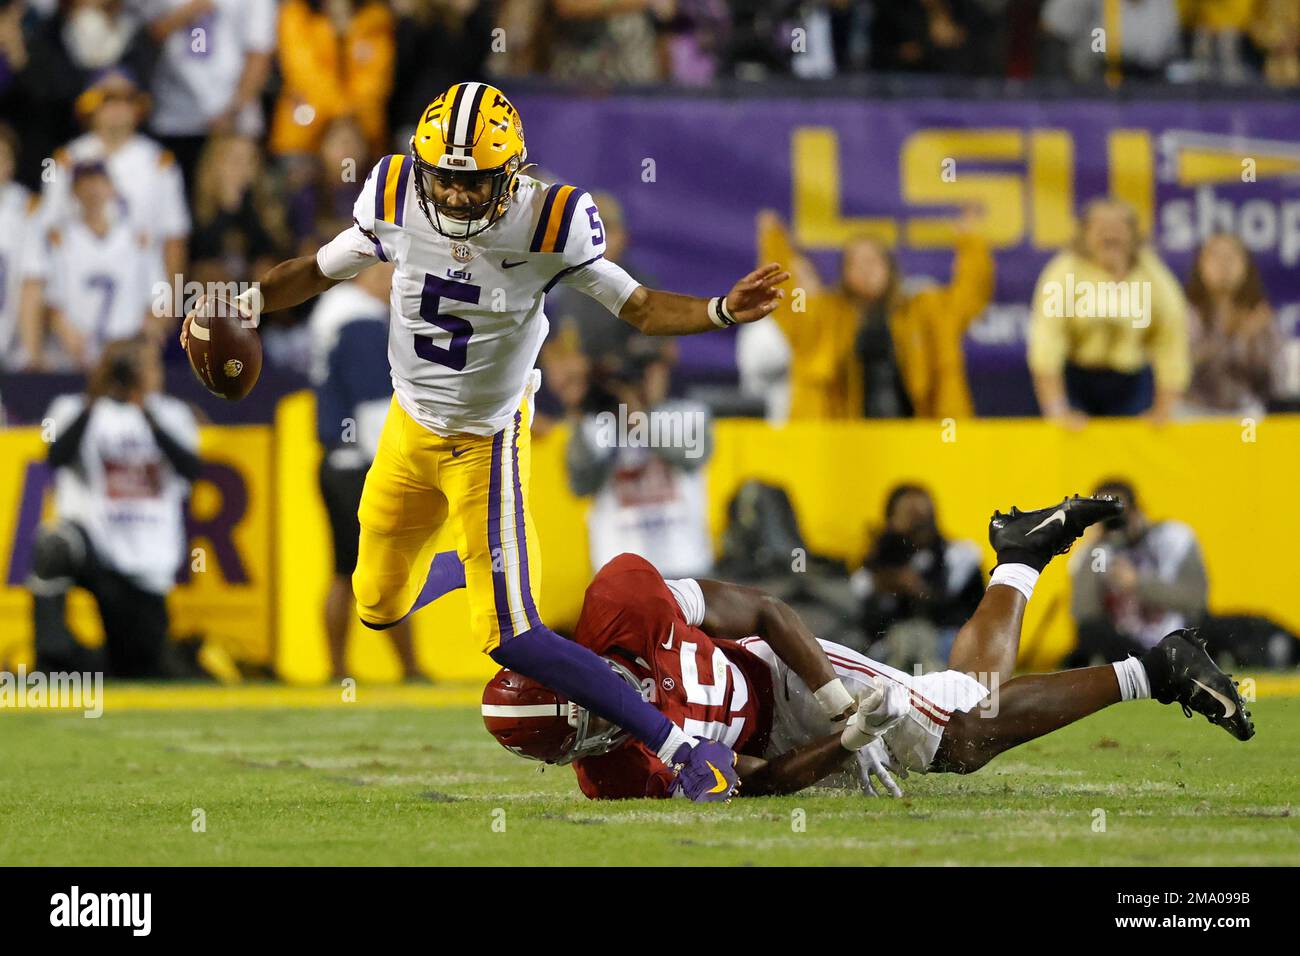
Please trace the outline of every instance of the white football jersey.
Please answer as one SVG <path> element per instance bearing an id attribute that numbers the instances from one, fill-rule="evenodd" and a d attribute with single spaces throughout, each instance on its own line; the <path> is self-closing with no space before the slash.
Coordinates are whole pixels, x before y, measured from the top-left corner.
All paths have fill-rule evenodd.
<path id="1" fill-rule="evenodd" d="M 154 302 L 154 286 L 166 282 L 158 246 L 148 241 L 123 214 L 118 217 L 104 236 L 97 235 L 80 219 L 69 219 L 59 228 L 50 230 L 24 261 L 25 277 L 44 279 L 47 305 L 62 312 L 66 320 L 86 337 L 86 362 L 94 362 L 107 342 L 140 334 Z"/>
<path id="2" fill-rule="evenodd" d="M 130 217 L 156 241 L 185 237 L 191 232 L 191 224 L 181 172 L 172 155 L 153 139 L 139 134 L 133 136 L 110 154 L 95 133 L 85 133 L 55 152 L 56 172 L 42 187 L 40 215 L 46 226 L 55 228 L 76 214 L 76 203 L 71 193 L 72 168 L 79 162 L 102 160 L 115 190 L 125 203 Z"/>
<path id="3" fill-rule="evenodd" d="M 0 371 L 17 368 L 22 362 L 18 325 L 23 272 L 22 268 L 27 248 L 33 241 L 37 228 L 32 195 L 22 186 L 12 182 L 0 186 Z"/>
<path id="4" fill-rule="evenodd" d="M 139 407 L 105 398 L 96 400 L 76 457 L 71 466 L 57 469 L 55 479 L 55 504 L 59 518 L 74 521 L 86 532 L 100 560 L 144 589 L 161 594 L 170 590 L 186 550 L 184 503 L 189 483 L 174 471 L 158 444 Z M 197 450 L 199 430 L 187 405 L 174 398 L 157 394 L 148 396 L 145 404 L 161 428 L 186 449 Z M 85 406 L 84 395 L 66 395 L 55 398 L 47 414 L 57 434 L 73 422 Z"/>
<path id="5" fill-rule="evenodd" d="M 163 40 L 151 87 L 154 105 L 149 128 L 159 136 L 184 136 L 207 135 L 212 120 L 228 108 L 238 89 L 248 53 L 269 53 L 275 50 L 278 12 L 276 0 L 214 0 L 208 12 L 181 29 L 175 30 Z M 151 22 L 186 5 L 187 0 L 135 0 L 141 16 Z M 236 130 L 242 135 L 259 135 L 262 125 L 260 100 L 247 104 L 236 119 Z"/>
<path id="6" fill-rule="evenodd" d="M 588 193 L 566 184 L 549 185 L 522 174 L 508 211 L 493 227 L 470 239 L 450 239 L 435 231 L 418 203 L 409 157 L 387 156 L 371 172 L 354 208 L 354 226 L 320 249 L 317 260 L 324 275 L 346 279 L 380 258 L 396 265 L 390 300 L 389 359 L 398 404 L 423 426 L 439 434 L 493 435 L 510 421 L 534 378 L 534 365 L 549 327 L 543 308 L 545 291 L 562 281 L 597 299 L 616 315 L 639 284 L 615 264 L 602 259 L 606 239 L 596 204 Z"/>

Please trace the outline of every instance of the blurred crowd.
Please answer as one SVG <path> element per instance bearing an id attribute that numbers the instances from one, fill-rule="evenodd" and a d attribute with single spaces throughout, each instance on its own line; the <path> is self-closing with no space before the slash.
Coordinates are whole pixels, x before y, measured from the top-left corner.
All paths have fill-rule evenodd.
<path id="1" fill-rule="evenodd" d="M 540 76 L 593 89 L 635 83 L 705 84 L 722 79 L 823 78 L 864 72 L 1011 76 L 1060 75 L 1084 82 L 1110 71 L 1171 80 L 1295 83 L 1300 0 L 806 0 L 10 0 L 0 12 L 0 290 L 0 366 L 7 369 L 86 371 L 108 341 L 142 333 L 169 347 L 183 290 L 159 302 L 158 283 L 247 281 L 279 258 L 311 251 L 345 225 L 367 169 L 383 152 L 400 151 L 429 95 L 460 79 Z M 971 411 L 957 340 L 988 298 L 993 268 L 986 249 L 966 234 L 947 291 L 911 296 L 888 251 L 867 241 L 850 243 L 839 283 L 821 283 L 812 269 L 800 269 L 800 287 L 816 290 L 816 328 L 779 319 L 741 341 L 740 365 L 750 389 L 765 388 L 772 417 L 958 415 Z M 1053 416 L 1116 413 L 1147 405 L 1166 416 L 1176 394 L 1193 406 L 1227 411 L 1268 404 L 1269 305 L 1244 250 L 1225 237 L 1209 244 L 1186 291 L 1193 310 L 1185 313 L 1174 289 L 1159 302 L 1161 335 L 1093 336 L 1064 355 L 1061 325 L 1036 324 L 1029 356 L 1042 408 Z M 265 334 L 269 363 L 308 372 L 311 361 L 305 309 L 271 316 Z M 1107 229 L 1124 229 L 1099 213 L 1062 269 L 1097 267 L 1117 279 L 1128 269 L 1096 259 Z M 623 344 L 591 327 L 574 304 L 587 360 L 598 363 Z M 760 223 L 759 244 L 780 259 L 796 255 L 771 217 Z M 579 367 L 551 350 L 561 390 Z M 1132 264 L 1143 280 L 1161 271 L 1145 250 Z M 1093 401 L 1097 391 L 1129 394 L 1128 401 Z M 1140 236 L 1117 240 L 1139 250 Z M 1102 381 L 1098 368 L 1121 377 Z"/>
<path id="2" fill-rule="evenodd" d="M 1145 416 L 1158 423 L 1177 417 L 1210 416 L 1257 417 L 1290 394 L 1293 386 L 1279 327 L 1252 254 L 1234 234 L 1217 232 L 1203 241 L 1185 278 L 1175 276 L 1143 236 L 1134 210 L 1122 200 L 1101 198 L 1080 209 L 1076 240 L 1047 263 L 1039 277 L 1030 310 L 1026 357 L 1041 414 L 1075 429 L 1094 416 Z M 789 264 L 792 274 L 784 304 L 772 317 L 739 330 L 737 355 L 743 389 L 763 402 L 770 420 L 922 417 L 956 420 L 974 413 L 962 348 L 964 332 L 989 304 L 996 271 L 975 210 L 968 210 L 954 226 L 954 259 L 949 283 L 910 282 L 885 244 L 865 234 L 846 243 L 836 280 L 825 283 L 810 262 L 792 246 L 778 217 L 770 211 L 758 215 L 758 259 Z"/>
<path id="3" fill-rule="evenodd" d="M 0 371 L 90 373 L 86 393 L 53 417 L 121 434 L 132 461 L 95 465 L 78 442 L 60 444 L 61 472 L 102 473 L 101 493 L 133 483 L 157 499 L 194 475 L 193 424 L 168 411 L 152 361 L 175 345 L 186 283 L 246 282 L 287 256 L 311 253 L 347 225 L 367 171 L 384 152 L 401 152 L 426 101 L 456 80 L 540 78 L 597 91 L 625 85 L 832 79 L 870 73 L 1059 79 L 1074 84 L 1133 79 L 1284 86 L 1300 84 L 1300 0 L 272 0 L 0 0 Z M 1042 414 L 1076 428 L 1093 415 L 1256 415 L 1273 404 L 1285 373 L 1274 312 L 1249 251 L 1229 233 L 1207 239 L 1187 276 L 1174 276 L 1143 237 L 1132 209 L 1104 199 L 1079 210 L 1078 238 L 1045 267 L 1031 306 L 1027 359 Z M 821 276 L 771 211 L 757 218 L 758 261 L 781 261 L 794 273 L 782 310 L 736 336 L 740 391 L 772 419 L 960 418 L 974 413 L 961 342 L 990 301 L 996 268 L 980 225 L 988 210 L 970 209 L 954 224 L 953 269 L 946 283 L 904 275 L 890 248 L 868 235 L 850 239 L 836 276 Z M 674 574 L 702 573 L 714 564 L 704 508 L 710 409 L 684 400 L 674 385 L 675 345 L 645 340 L 563 286 L 547 302 L 554 329 L 542 357 L 546 389 L 538 398 L 537 431 L 566 418 L 573 424 L 567 460 L 571 490 L 591 497 L 592 560 L 669 541 Z M 321 409 L 381 407 L 386 397 L 383 276 L 375 274 L 313 304 L 268 316 L 261 329 L 268 365 L 300 372 L 316 385 Z M 971 587 L 969 549 L 941 537 L 926 490 L 907 486 L 888 502 L 886 527 L 856 583 L 871 640 L 893 633 L 905 657 L 910 640 L 888 622 L 928 613 L 938 634 L 962 613 Z M 61 596 L 71 582 L 94 588 L 109 617 L 132 629 L 162 588 L 117 568 L 90 515 L 71 531 L 43 539 L 42 647 L 52 654 L 65 645 Z M 355 559 L 355 502 L 368 457 L 336 440 L 334 411 L 322 417 L 322 487 L 335 537 L 335 579 L 327 612 L 333 668 L 344 672 L 348 574 Z M 605 446 L 596 438 L 600 415 L 618 407 L 703 423 L 697 455 Z M 1140 314 L 1060 310 L 1059 289 L 1079 282 L 1149 289 Z M 611 256 L 647 285 L 615 196 L 599 196 Z M 416 676 L 408 633 L 393 636 L 407 676 Z M 165 616 L 153 614 L 151 633 L 166 630 Z M 174 538 L 180 510 L 167 499 Z"/>

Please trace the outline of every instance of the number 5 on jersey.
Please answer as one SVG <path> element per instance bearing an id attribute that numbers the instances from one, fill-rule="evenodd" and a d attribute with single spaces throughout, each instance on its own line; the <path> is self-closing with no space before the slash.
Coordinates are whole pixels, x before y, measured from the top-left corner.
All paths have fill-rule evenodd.
<path id="1" fill-rule="evenodd" d="M 475 305 L 479 303 L 481 288 L 475 285 L 426 274 L 421 299 L 419 314 L 421 318 L 452 335 L 449 347 L 435 345 L 431 337 L 418 334 L 414 335 L 414 348 L 417 355 L 424 360 L 442 365 L 461 372 L 466 366 L 469 342 L 474 329 L 468 319 L 452 314 L 439 314 L 439 306 L 442 298 Z"/>

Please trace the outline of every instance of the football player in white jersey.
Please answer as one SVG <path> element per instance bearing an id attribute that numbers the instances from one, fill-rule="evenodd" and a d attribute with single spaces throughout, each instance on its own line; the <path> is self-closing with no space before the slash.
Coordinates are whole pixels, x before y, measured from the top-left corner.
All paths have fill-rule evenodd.
<path id="1" fill-rule="evenodd" d="M 606 234 L 591 194 L 569 184 L 550 185 L 526 175 L 524 133 L 520 115 L 501 91 L 484 83 L 458 83 L 428 105 L 410 141 L 410 154 L 385 156 L 373 169 L 354 208 L 354 225 L 312 255 L 280 263 L 238 301 L 250 315 L 290 307 L 381 261 L 393 261 L 389 353 L 395 394 L 359 508 L 361 536 L 353 587 L 360 619 L 371 628 L 385 629 L 455 585 L 462 563 L 474 634 L 495 661 L 553 687 L 631 732 L 679 773 L 681 789 L 695 800 L 725 800 L 736 783 L 733 752 L 718 742 L 693 739 L 647 703 L 590 651 L 546 629 L 536 609 L 540 571 L 537 537 L 528 506 L 531 400 L 540 378 L 534 364 L 549 327 L 543 309 L 545 292 L 560 281 L 577 288 L 647 335 L 683 335 L 759 320 L 776 309 L 787 274 L 774 263 L 743 277 L 725 296 L 706 299 L 647 289 L 603 256 Z M 450 520 L 461 560 L 434 561 L 434 535 Z"/>

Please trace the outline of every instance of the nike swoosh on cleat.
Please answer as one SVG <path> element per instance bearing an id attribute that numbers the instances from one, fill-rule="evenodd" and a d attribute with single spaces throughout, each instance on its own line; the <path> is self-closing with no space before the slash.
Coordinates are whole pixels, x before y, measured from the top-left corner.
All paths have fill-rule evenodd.
<path id="1" fill-rule="evenodd" d="M 1034 528 L 1027 532 L 1026 535 L 1032 534 L 1054 521 L 1059 520 L 1063 526 L 1065 523 L 1066 517 L 1064 509 L 1059 509 Z"/>
<path id="2" fill-rule="evenodd" d="M 1192 678 L 1192 682 L 1209 694 L 1224 707 L 1224 713 L 1221 719 L 1227 719 L 1232 717 L 1236 711 L 1236 704 L 1232 699 L 1214 690 L 1196 679 Z"/>
<path id="3" fill-rule="evenodd" d="M 707 792 L 711 794 L 724 792 L 728 786 L 725 776 L 710 761 L 705 763 L 713 773 L 717 784 Z"/>

